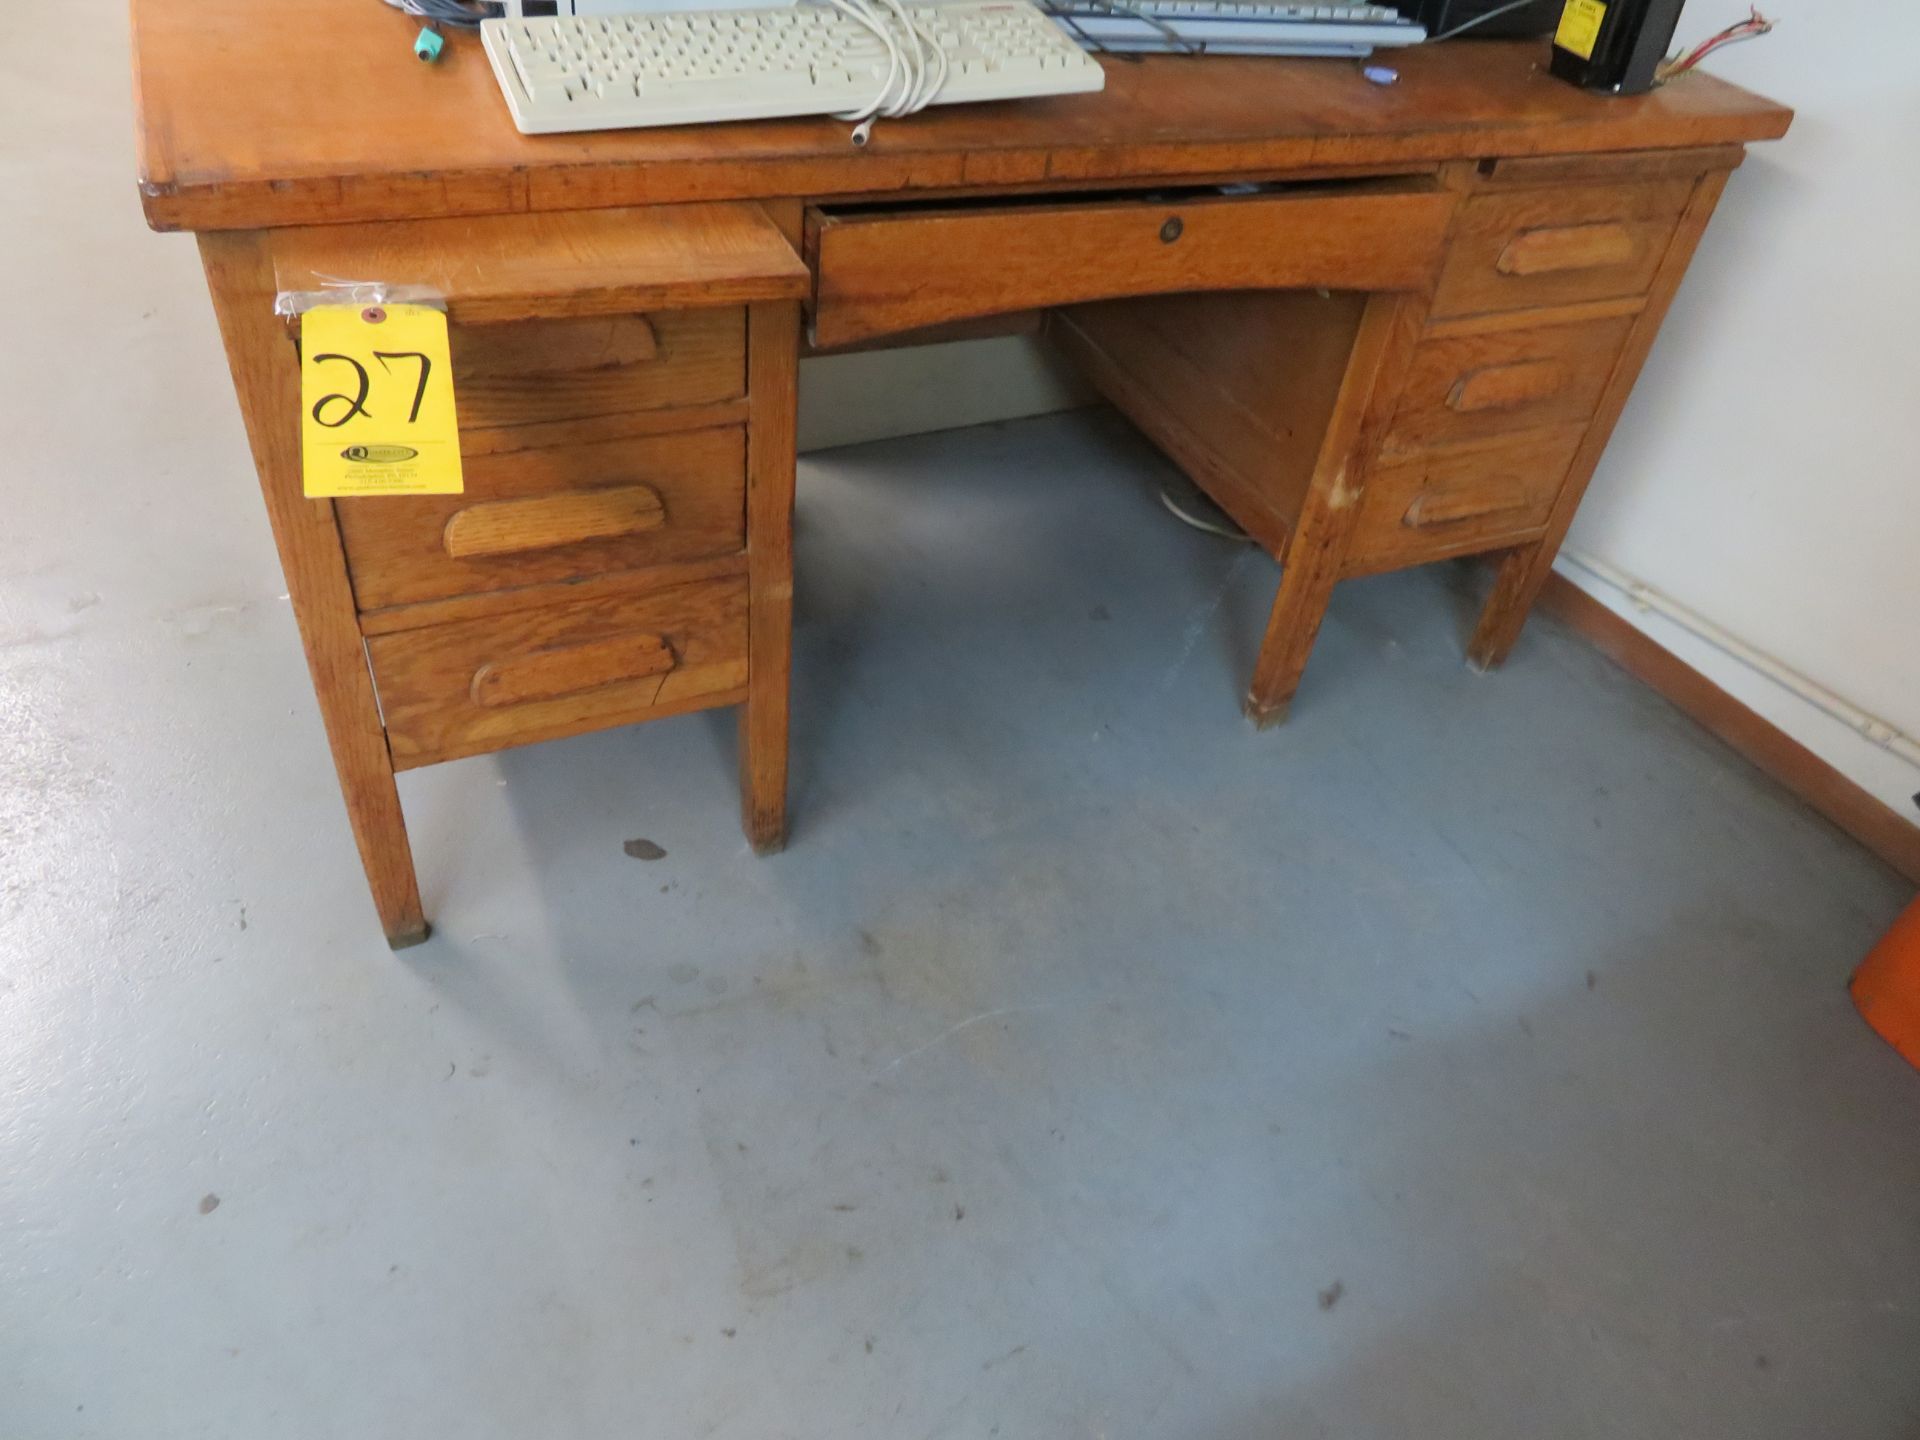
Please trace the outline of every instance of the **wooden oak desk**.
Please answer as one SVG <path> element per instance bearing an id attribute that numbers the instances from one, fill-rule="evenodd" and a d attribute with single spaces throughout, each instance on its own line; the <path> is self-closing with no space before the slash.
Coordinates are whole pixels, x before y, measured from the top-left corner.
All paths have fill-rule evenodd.
<path id="1" fill-rule="evenodd" d="M 1499 554 L 1498 580 L 1468 650 L 1472 664 L 1497 666 L 1514 643 L 1715 204 L 1746 143 L 1784 135 L 1790 111 L 1701 74 L 1632 100 L 1587 96 L 1546 75 L 1544 43 L 1457 43 L 1395 56 L 1401 83 L 1377 88 L 1346 61 L 1110 59 L 1104 94 L 946 109 L 882 125 L 864 150 L 830 119 L 547 137 L 516 134 L 477 44 L 457 39 L 434 68 L 411 57 L 406 21 L 375 0 L 320 0 L 285 11 L 250 0 L 133 0 L 142 201 L 154 227 L 195 230 L 349 813 L 384 930 L 396 947 L 427 936 L 393 774 L 444 759 L 710 706 L 740 706 L 744 827 L 761 850 L 784 842 L 796 362 L 803 349 L 904 342 L 993 316 L 1039 314 L 1094 381 L 1284 565 L 1245 704 L 1261 724 L 1285 714 L 1336 580 L 1479 551 Z M 460 496 L 305 501 L 299 474 L 296 337 L 272 301 L 320 274 L 435 286 L 449 297 L 468 489 Z"/>

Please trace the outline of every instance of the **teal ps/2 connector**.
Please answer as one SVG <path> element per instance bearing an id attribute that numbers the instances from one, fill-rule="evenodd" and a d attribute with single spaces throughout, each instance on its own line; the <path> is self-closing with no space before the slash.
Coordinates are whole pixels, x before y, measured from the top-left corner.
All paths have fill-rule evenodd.
<path id="1" fill-rule="evenodd" d="M 439 31 L 431 26 L 423 26 L 415 40 L 413 48 L 416 57 L 424 63 L 433 63 L 439 59 L 445 47 L 444 37 Z"/>

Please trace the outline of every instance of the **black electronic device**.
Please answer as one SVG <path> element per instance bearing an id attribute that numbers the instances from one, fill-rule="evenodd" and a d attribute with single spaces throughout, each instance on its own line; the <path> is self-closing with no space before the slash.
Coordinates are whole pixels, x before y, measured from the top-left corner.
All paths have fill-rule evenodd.
<path id="1" fill-rule="evenodd" d="M 1563 0 L 1526 0 L 1516 5 L 1507 0 L 1401 0 L 1397 8 L 1410 19 L 1418 21 L 1432 38 L 1457 34 L 1463 39 L 1531 37 L 1551 33 L 1560 19 Z"/>
<path id="2" fill-rule="evenodd" d="M 1566 0 L 1555 34 L 1551 65 L 1552 74 L 1587 89 L 1617 94 L 1639 94 L 1651 89 L 1670 46 L 1685 0 Z"/>

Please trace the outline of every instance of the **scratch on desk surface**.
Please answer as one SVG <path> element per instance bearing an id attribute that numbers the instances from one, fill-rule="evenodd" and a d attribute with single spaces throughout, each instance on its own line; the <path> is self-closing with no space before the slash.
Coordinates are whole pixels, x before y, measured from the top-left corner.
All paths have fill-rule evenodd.
<path id="1" fill-rule="evenodd" d="M 897 1057 L 874 1075 L 873 1079 L 876 1084 L 903 1064 L 933 1049 L 973 1026 L 995 1019 L 1014 1014 L 1044 1011 L 1058 1007 L 1053 1002 L 1003 1007 L 977 1014 L 958 1022 L 931 1040 Z"/>

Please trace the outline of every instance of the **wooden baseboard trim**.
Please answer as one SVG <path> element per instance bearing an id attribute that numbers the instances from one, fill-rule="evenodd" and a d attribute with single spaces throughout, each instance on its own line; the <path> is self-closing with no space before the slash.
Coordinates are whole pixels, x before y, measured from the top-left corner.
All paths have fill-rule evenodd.
<path id="1" fill-rule="evenodd" d="M 1555 573 L 1549 577 L 1538 602 L 1542 610 L 1568 625 L 1622 669 L 1645 684 L 1884 861 L 1906 879 L 1920 886 L 1920 830 L 1844 775 L 1562 575 Z"/>

